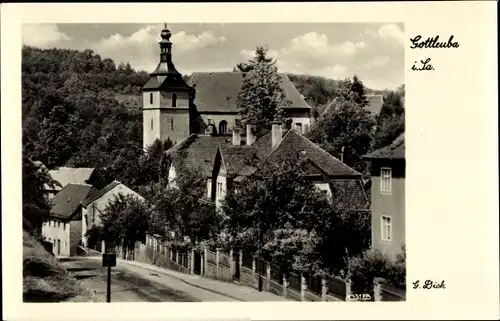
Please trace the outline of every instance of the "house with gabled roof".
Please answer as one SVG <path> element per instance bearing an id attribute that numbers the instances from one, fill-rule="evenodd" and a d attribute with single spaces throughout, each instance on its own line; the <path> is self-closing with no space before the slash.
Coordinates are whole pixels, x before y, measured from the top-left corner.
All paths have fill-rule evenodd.
<path id="1" fill-rule="evenodd" d="M 61 167 L 49 171 L 49 175 L 51 176 L 53 180 L 57 181 L 60 185 L 53 188 L 47 186 L 45 187 L 50 197 L 52 197 L 68 184 L 88 184 L 93 186 L 98 189 L 102 188 L 105 184 L 105 180 L 101 173 L 95 168 L 86 168 Z"/>
<path id="2" fill-rule="evenodd" d="M 97 225 L 101 225 L 101 215 L 105 210 L 109 203 L 121 194 L 122 196 L 132 195 L 143 201 L 145 199 L 136 192 L 131 189 L 120 182 L 115 180 L 101 189 L 83 200 L 81 204 L 81 238 L 83 247 L 88 247 L 88 239 L 86 235 L 89 229 Z"/>
<path id="3" fill-rule="evenodd" d="M 196 134 L 192 134 L 186 139 L 171 148 L 166 153 L 173 158 L 169 169 L 168 176 L 168 182 L 170 186 L 176 186 L 175 181 L 179 175 L 179 171 L 184 168 L 190 170 L 196 171 L 207 180 L 207 189 L 211 182 L 211 177 L 213 165 L 213 156 L 218 146 L 222 144 L 227 144 L 231 142 L 230 137 L 211 134 L 206 135 Z"/>
<path id="4" fill-rule="evenodd" d="M 64 186 L 51 200 L 52 206 L 49 219 L 42 226 L 42 235 L 44 240 L 53 244 L 53 251 L 55 255 L 62 256 L 66 256 L 75 255 L 77 247 L 81 244 L 81 234 L 82 226 L 81 222 L 82 218 L 81 213 L 82 201 L 91 196 L 95 195 L 99 191 L 90 184 L 73 184 L 71 183 Z"/>
<path id="5" fill-rule="evenodd" d="M 369 111 L 372 116 L 375 117 L 379 115 L 384 102 L 384 98 L 383 95 L 377 94 L 367 94 L 366 97 L 368 102 L 365 108 L 368 112 Z M 337 107 L 338 101 L 338 97 L 336 97 L 325 107 L 321 113 L 321 115 L 326 115 L 332 112 Z"/>
<path id="6" fill-rule="evenodd" d="M 406 164 L 405 155 L 405 140 L 404 133 L 399 136 L 389 145 L 374 151 L 363 157 L 371 162 L 371 199 L 372 221 L 372 247 L 381 251 L 394 259 L 402 251 L 402 247 L 405 243 L 405 168 Z"/>
<path id="7" fill-rule="evenodd" d="M 292 154 L 305 160 L 304 164 L 306 172 L 316 187 L 323 191 L 339 202 L 344 202 L 355 210 L 369 211 L 369 203 L 363 187 L 362 175 L 339 160 L 309 140 L 295 129 L 284 130 L 280 121 L 272 124 L 272 130 L 254 141 L 252 137 L 246 139 L 250 144 L 245 146 L 237 145 L 241 141 L 239 131 L 233 131 L 233 146 L 222 145 L 218 147 L 214 160 L 214 165 L 212 175 L 212 183 L 207 193 L 218 208 L 227 192 L 268 162 L 273 162 L 279 159 L 286 158 Z M 247 128 L 247 134 L 253 131 Z M 247 127 L 252 125 L 248 123 Z"/>

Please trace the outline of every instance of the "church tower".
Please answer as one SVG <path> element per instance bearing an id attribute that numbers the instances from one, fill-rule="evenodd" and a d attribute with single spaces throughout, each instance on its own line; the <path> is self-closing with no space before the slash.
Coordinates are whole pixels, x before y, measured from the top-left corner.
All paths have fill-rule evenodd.
<path id="1" fill-rule="evenodd" d="M 178 143 L 186 138 L 190 135 L 190 107 L 194 98 L 194 88 L 190 87 L 183 79 L 182 75 L 177 71 L 172 61 L 172 50 L 171 33 L 166 24 L 161 33 L 160 50 L 160 61 L 156 68 L 150 75 L 149 79 L 142 89 L 143 97 L 143 147 L 145 148 L 157 139 L 164 141 L 169 138 L 174 143 Z"/>

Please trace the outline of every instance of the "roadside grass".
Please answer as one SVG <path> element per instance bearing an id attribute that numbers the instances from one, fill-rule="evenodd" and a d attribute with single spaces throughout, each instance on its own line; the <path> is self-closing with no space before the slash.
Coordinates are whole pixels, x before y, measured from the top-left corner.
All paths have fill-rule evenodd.
<path id="1" fill-rule="evenodd" d="M 47 252 L 41 244 L 31 235 L 27 232 L 23 230 L 23 302 L 60 302 L 64 301 L 77 302 L 98 302 L 103 300 L 89 291 L 82 287 L 79 281 L 69 275 L 67 271 L 54 256 Z"/>

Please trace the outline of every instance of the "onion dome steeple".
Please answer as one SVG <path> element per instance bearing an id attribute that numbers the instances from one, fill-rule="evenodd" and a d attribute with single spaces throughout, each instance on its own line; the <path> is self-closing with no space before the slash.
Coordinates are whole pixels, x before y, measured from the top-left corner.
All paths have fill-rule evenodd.
<path id="1" fill-rule="evenodd" d="M 150 78 L 143 88 L 143 90 L 153 90 L 158 89 L 162 90 L 167 88 L 174 89 L 186 89 L 190 88 L 183 79 L 181 74 L 177 71 L 172 61 L 172 43 L 170 39 L 172 35 L 165 22 L 165 24 L 160 34 L 161 40 L 159 41 L 160 49 L 160 61 L 154 71 L 150 74 Z"/>
<path id="2" fill-rule="evenodd" d="M 167 25 L 165 22 L 164 28 L 161 33 L 160 35 L 162 39 L 159 43 L 161 52 L 160 57 L 160 61 L 163 62 L 170 62 L 171 64 L 171 54 L 172 42 L 170 41 L 171 33 L 169 29 L 168 30 Z"/>

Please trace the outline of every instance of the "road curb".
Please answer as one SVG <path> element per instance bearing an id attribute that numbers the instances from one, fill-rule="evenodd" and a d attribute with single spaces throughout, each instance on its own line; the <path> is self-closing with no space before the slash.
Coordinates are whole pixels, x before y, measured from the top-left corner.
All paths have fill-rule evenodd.
<path id="1" fill-rule="evenodd" d="M 158 267 L 154 269 L 147 266 L 132 263 L 135 261 L 129 261 L 121 259 L 117 259 L 117 262 L 121 262 L 124 263 L 151 271 L 163 274 L 176 279 L 184 283 L 194 287 L 220 295 L 236 300 L 242 302 L 248 302 L 244 300 L 230 295 L 225 293 L 221 292 L 208 288 L 195 284 L 178 277 L 171 274 L 167 272 L 169 270 L 163 269 Z M 99 257 L 90 257 L 88 258 L 99 259 Z"/>

